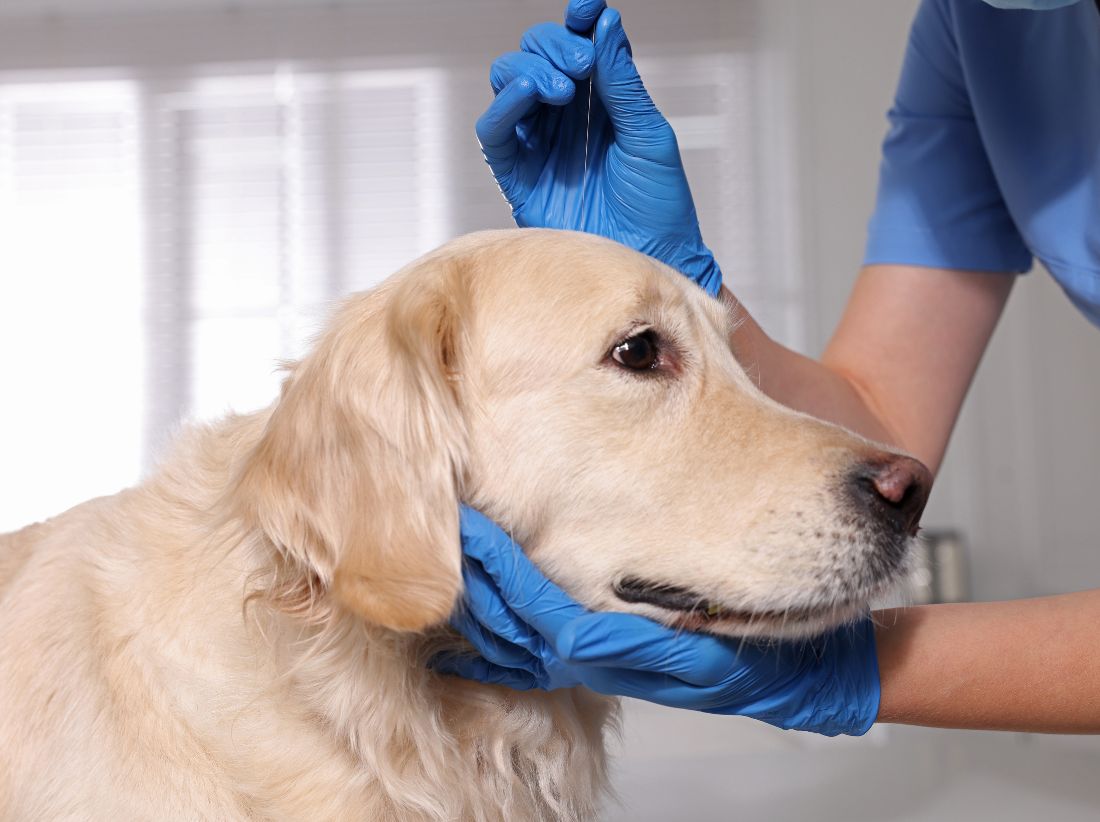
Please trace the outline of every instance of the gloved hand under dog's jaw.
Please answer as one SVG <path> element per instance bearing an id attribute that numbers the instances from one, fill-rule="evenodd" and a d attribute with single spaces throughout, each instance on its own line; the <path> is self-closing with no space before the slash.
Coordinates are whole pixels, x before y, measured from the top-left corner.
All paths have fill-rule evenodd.
<path id="1" fill-rule="evenodd" d="M 605 695 L 634 697 L 667 706 L 755 718 L 780 728 L 811 731 L 830 736 L 864 734 L 878 717 L 880 687 L 873 627 L 869 616 L 813 640 L 758 643 L 674 630 L 636 614 L 588 611 L 545 577 L 500 527 L 475 510 L 463 506 L 460 521 L 463 550 L 464 597 L 452 618 L 452 625 L 469 640 L 479 655 L 449 655 L 432 661 L 437 671 L 519 690 L 564 688 L 582 685 Z"/>
<path id="2" fill-rule="evenodd" d="M 571 0 L 565 14 L 565 24 L 541 23 L 524 33 L 520 50 L 502 55 L 491 65 L 490 80 L 496 96 L 475 127 L 486 160 L 518 226 L 581 230 L 611 238 L 670 265 L 716 296 L 723 278 L 714 257 L 702 240 L 696 211 L 672 127 L 653 102 L 637 70 L 619 12 L 599 0 Z"/>

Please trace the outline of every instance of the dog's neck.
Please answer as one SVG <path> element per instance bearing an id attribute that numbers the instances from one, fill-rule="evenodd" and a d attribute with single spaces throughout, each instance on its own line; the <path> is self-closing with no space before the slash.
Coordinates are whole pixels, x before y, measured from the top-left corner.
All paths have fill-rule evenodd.
<path id="1" fill-rule="evenodd" d="M 322 589 L 292 612 L 273 606 L 259 590 L 280 556 L 261 534 L 236 532 L 232 523 L 211 524 L 219 493 L 232 479 L 234 464 L 259 437 L 265 415 L 259 414 L 191 432 L 144 491 L 172 498 L 200 539 L 179 549 L 202 553 L 186 560 L 204 573 L 194 583 L 210 591 L 208 614 L 160 614 L 164 621 L 202 618 L 205 634 L 218 638 L 203 664 L 165 683 L 168 703 L 189 700 L 203 720 L 190 731 L 203 740 L 229 784 L 253 786 L 240 801 L 260 815 L 306 818 L 339 817 L 350 807 L 357 817 L 387 819 L 592 819 L 606 786 L 603 733 L 615 715 L 615 702 L 583 690 L 521 693 L 435 674 L 426 664 L 431 655 L 460 641 L 446 629 L 420 636 L 378 629 L 327 601 Z M 195 649 L 174 648 L 169 638 L 160 650 L 178 672 Z M 194 498 L 194 477 L 204 477 L 208 498 Z M 278 807 L 263 808 L 264 797 L 279 797 Z M 213 455 L 231 455 L 227 464 L 213 462 Z"/>

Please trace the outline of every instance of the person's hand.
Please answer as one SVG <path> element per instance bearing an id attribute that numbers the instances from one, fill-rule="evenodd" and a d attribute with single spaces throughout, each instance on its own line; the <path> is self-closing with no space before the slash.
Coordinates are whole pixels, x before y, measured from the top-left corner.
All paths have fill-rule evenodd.
<path id="1" fill-rule="evenodd" d="M 451 622 L 468 639 L 480 655 L 451 655 L 434 661 L 437 670 L 516 689 L 552 689 L 582 684 L 602 694 L 633 697 L 668 706 L 752 717 L 781 728 L 807 730 L 829 735 L 865 733 L 877 716 L 880 691 L 873 628 L 869 619 L 838 629 L 814 641 L 759 644 L 673 630 L 635 614 L 587 611 L 542 575 L 505 533 L 480 513 L 463 506 L 460 519 L 464 556 L 465 595 Z"/>
<path id="2" fill-rule="evenodd" d="M 486 160 L 519 226 L 582 230 L 608 237 L 649 255 L 681 271 L 714 296 L 721 286 L 721 271 L 701 238 L 696 212 L 672 128 L 653 103 L 637 71 L 619 13 L 600 0 L 571 0 L 565 14 L 566 26 L 550 23 L 535 25 L 522 36 L 521 50 L 500 56 L 492 65 L 490 79 L 496 97 L 477 122 L 476 131 Z M 584 80 L 592 78 L 591 96 Z"/>

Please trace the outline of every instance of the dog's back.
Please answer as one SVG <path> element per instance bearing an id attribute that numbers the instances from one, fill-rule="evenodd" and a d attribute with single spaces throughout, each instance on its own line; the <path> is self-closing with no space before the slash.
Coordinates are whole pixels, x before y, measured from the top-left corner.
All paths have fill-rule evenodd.
<path id="1" fill-rule="evenodd" d="M 36 523 L 17 531 L 0 535 L 0 602 L 3 601 L 9 587 L 25 565 L 37 546 L 50 530 L 50 523 Z"/>
<path id="2" fill-rule="evenodd" d="M 88 675 L 97 665 L 96 638 L 78 568 L 84 563 L 88 534 L 109 500 L 93 500 L 43 523 L 34 524 L 0 539 L 0 674 L 0 819 L 76 819 L 94 809 L 111 808 L 110 786 L 96 772 L 106 758 L 100 744 L 112 736 L 105 732 L 111 720 L 99 711 L 98 677 Z M 98 781 L 102 795 L 88 792 Z"/>
<path id="3" fill-rule="evenodd" d="M 147 607 L 150 591 L 162 586 L 165 579 L 134 558 L 152 555 L 170 544 L 172 512 L 150 489 L 140 488 L 89 501 L 49 520 L 0 537 L 0 820 L 78 820 L 116 818 L 247 818 L 232 812 L 237 805 L 228 791 L 204 778 L 205 750 L 174 717 L 175 708 L 155 682 L 164 675 L 162 658 L 148 651 L 170 640 L 172 630 Z M 142 622 L 149 622 L 147 636 L 139 629 Z"/>
<path id="4" fill-rule="evenodd" d="M 564 800 L 589 808 L 604 781 L 601 733 L 611 705 L 595 695 L 498 693 L 474 683 L 442 682 L 426 669 L 416 635 L 405 639 L 336 626 L 309 643 L 306 625 L 288 631 L 269 621 L 257 636 L 242 605 L 255 567 L 246 537 L 223 528 L 211 506 L 225 491 L 236 455 L 249 451 L 264 419 L 257 415 L 190 430 L 159 471 L 139 487 L 85 503 L 52 519 L 0 538 L 0 820 L 174 819 L 268 819 L 576 818 L 589 813 L 558 813 L 521 783 L 511 759 L 485 761 L 486 751 L 504 751 L 518 762 L 552 762 L 572 791 Z M 336 709 L 349 713 L 343 730 L 317 718 Z"/>
<path id="5" fill-rule="evenodd" d="M 16 580 L 27 564 L 36 547 L 50 530 L 50 524 L 38 523 L 12 533 L 0 534 L 0 613 L 6 612 L 5 603 Z M 11 783 L 12 769 L 9 765 L 8 757 L 14 754 L 14 748 L 5 744 L 0 749 L 0 817 L 7 818 L 13 815 L 12 810 L 8 805 L 13 795 L 13 787 Z M 0 671 L 16 663 L 10 653 L 0 654 Z M 5 675 L 0 675 L 0 693 L 4 688 Z M 4 716 L 0 715 L 0 729 L 5 725 Z M 0 730 L 0 740 L 6 740 L 6 734 Z M 0 697 L 0 704 L 7 705 L 7 701 Z"/>

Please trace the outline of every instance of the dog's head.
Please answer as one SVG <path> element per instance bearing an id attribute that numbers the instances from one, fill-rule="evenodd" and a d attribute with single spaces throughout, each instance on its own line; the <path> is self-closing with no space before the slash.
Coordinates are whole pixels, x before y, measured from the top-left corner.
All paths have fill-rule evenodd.
<path id="1" fill-rule="evenodd" d="M 794 636 L 814 633 L 853 616 L 895 579 L 926 499 L 931 477 L 919 462 L 773 403 L 758 390 L 730 352 L 730 312 L 671 269 L 614 243 L 577 233 L 518 230 L 469 235 L 413 263 L 378 289 L 349 299 L 308 357 L 289 376 L 261 441 L 246 463 L 235 491 L 247 515 L 291 563 L 342 606 L 377 624 L 397 630 L 420 630 L 445 621 L 462 586 L 456 509 L 463 498 L 509 529 L 544 571 L 589 608 L 638 612 L 670 624 L 736 635 Z"/>

